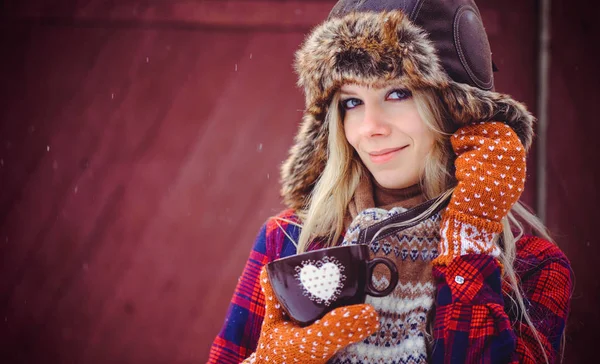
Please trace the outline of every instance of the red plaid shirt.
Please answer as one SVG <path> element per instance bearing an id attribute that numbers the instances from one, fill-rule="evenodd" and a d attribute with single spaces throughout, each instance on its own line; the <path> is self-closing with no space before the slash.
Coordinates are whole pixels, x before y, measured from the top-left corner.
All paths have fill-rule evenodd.
<path id="1" fill-rule="evenodd" d="M 510 287 L 502 282 L 499 264 L 493 257 L 486 255 L 467 255 L 455 259 L 446 267 L 432 267 L 437 287 L 434 324 L 434 343 L 430 361 L 436 363 L 537 363 L 543 360 L 543 352 L 526 322 L 521 321 L 520 311 L 513 301 Z M 239 363 L 255 351 L 264 314 L 264 301 L 258 278 L 262 266 L 270 261 L 297 253 L 296 249 L 290 238 L 297 241 L 301 229 L 287 221 L 298 222 L 297 216 L 289 209 L 274 218 L 269 219 L 260 231 L 232 298 L 224 325 L 211 347 L 208 363 Z M 525 305 L 551 364 L 559 360 L 560 344 L 569 310 L 572 287 L 571 269 L 569 261 L 556 245 L 534 236 L 526 236 L 517 241 L 517 258 L 514 265 L 522 290 Z"/>

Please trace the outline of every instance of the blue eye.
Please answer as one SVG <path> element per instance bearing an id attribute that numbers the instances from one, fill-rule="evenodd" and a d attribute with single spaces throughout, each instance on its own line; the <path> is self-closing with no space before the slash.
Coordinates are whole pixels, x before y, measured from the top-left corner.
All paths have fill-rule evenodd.
<path id="1" fill-rule="evenodd" d="M 410 98 L 412 95 L 410 91 L 405 89 L 397 89 L 399 90 L 394 90 L 389 93 L 388 95 L 388 99 L 397 100 L 401 100 Z"/>
<path id="2" fill-rule="evenodd" d="M 354 98 L 349 98 L 341 101 L 341 105 L 344 110 L 347 110 L 352 109 L 362 104 L 362 102 L 360 99 Z"/>

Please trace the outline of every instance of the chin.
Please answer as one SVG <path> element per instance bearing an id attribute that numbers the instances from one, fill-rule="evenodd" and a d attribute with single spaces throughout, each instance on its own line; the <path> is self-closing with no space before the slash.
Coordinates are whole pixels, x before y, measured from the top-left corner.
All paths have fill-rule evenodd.
<path id="1" fill-rule="evenodd" d="M 416 183 L 406 183 L 388 184 L 382 184 L 380 183 L 381 186 L 387 189 L 397 190 L 406 188 L 414 185 Z"/>
<path id="2" fill-rule="evenodd" d="M 386 178 L 382 176 L 379 178 L 375 177 L 375 179 L 380 186 L 387 189 L 401 189 L 405 188 L 410 187 L 418 183 L 419 182 L 418 178 L 413 181 L 412 179 L 404 179 L 400 180 L 396 178 Z"/>

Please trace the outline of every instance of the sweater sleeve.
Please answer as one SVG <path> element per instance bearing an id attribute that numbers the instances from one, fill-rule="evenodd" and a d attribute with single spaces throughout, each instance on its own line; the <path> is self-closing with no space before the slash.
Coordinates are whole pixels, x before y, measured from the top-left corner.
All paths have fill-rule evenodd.
<path id="1" fill-rule="evenodd" d="M 514 312 L 512 300 L 503 295 L 500 265 L 494 257 L 484 254 L 470 254 L 454 258 L 448 266 L 435 266 L 433 272 L 437 286 L 436 309 L 434 321 L 434 344 L 432 354 L 432 363 L 533 363 L 544 362 L 544 354 L 526 322 L 520 320 L 520 314 Z M 558 362 L 560 355 L 560 344 L 568 314 L 572 284 L 570 265 L 566 257 L 555 245 L 538 238 L 522 238 L 515 268 L 519 277 L 526 307 L 550 363 Z"/>

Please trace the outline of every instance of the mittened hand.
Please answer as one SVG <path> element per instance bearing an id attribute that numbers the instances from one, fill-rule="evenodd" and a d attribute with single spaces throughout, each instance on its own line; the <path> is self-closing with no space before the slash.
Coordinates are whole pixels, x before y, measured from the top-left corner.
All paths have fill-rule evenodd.
<path id="1" fill-rule="evenodd" d="M 503 229 L 501 221 L 520 197 L 524 188 L 526 169 L 526 152 L 515 132 L 505 124 L 497 122 L 485 122 L 460 128 L 451 138 L 452 147 L 457 156 L 455 164 L 458 183 L 448 206 L 443 216 L 439 256 L 434 260 L 433 264 L 446 265 L 456 256 L 474 253 L 483 253 L 498 256 L 501 251 L 494 241 L 496 237 Z"/>
<path id="2" fill-rule="evenodd" d="M 263 267 L 260 275 L 261 285 L 265 298 L 265 315 L 260 336 L 255 354 L 244 362 L 253 363 L 307 363 L 311 364 L 324 363 L 343 347 L 363 340 L 379 328 L 379 318 L 375 310 L 369 304 L 361 304 L 337 308 L 328 313 L 321 319 L 306 327 L 299 327 L 287 319 L 272 290 L 265 267 Z"/>

